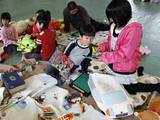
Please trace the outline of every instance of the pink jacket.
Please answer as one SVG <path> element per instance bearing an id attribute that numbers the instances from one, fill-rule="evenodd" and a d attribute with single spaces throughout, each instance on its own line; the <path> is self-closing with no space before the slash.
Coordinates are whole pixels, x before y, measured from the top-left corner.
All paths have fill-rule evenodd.
<path id="1" fill-rule="evenodd" d="M 3 42 L 4 46 L 6 46 L 10 44 L 15 44 L 18 38 L 18 35 L 15 28 L 14 27 L 10 25 L 11 26 L 7 27 L 2 26 L 0 36 L 2 38 L 0 38 Z"/>
<path id="2" fill-rule="evenodd" d="M 123 73 L 128 72 L 132 72 L 136 71 L 139 66 L 141 59 L 141 54 L 139 49 L 140 49 L 141 42 L 142 36 L 143 33 L 141 24 L 137 23 L 138 22 L 134 22 L 130 24 L 125 26 L 119 35 L 117 39 L 116 46 L 116 48 L 113 52 L 111 49 L 111 32 L 105 42 L 100 45 L 105 45 L 105 52 L 100 56 L 100 60 L 108 64 L 112 64 L 113 66 L 113 71 L 121 72 Z"/>

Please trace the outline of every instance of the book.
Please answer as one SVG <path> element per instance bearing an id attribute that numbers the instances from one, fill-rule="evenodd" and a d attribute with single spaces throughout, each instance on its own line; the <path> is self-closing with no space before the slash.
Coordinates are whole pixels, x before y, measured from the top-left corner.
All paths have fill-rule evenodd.
<path id="1" fill-rule="evenodd" d="M 8 91 L 9 93 L 13 94 L 20 91 L 25 89 L 26 87 L 25 81 L 23 80 L 22 79 L 18 74 L 17 72 L 6 72 L 2 74 L 1 73 L 2 80 L 5 87 Z"/>
<path id="2" fill-rule="evenodd" d="M 70 86 L 75 89 L 82 93 L 86 96 L 89 96 L 91 94 L 90 89 L 88 85 L 88 83 L 89 75 L 87 74 L 82 74 L 76 78 L 73 82 L 71 82 Z"/>

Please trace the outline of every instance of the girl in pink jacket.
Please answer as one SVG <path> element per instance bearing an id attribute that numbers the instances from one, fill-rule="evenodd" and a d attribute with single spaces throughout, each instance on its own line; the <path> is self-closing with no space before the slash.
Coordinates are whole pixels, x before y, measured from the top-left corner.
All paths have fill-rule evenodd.
<path id="1" fill-rule="evenodd" d="M 120 84 L 124 84 L 124 86 L 127 90 L 127 91 L 131 93 L 140 92 L 160 91 L 160 87 L 159 83 L 157 84 L 145 84 L 137 83 L 136 78 L 136 72 L 139 66 L 141 61 L 141 57 L 140 48 L 143 32 L 143 29 L 141 24 L 137 22 L 131 22 L 132 12 L 131 6 L 129 2 L 126 0 L 112 0 L 110 4 L 107 6 L 106 11 L 106 15 L 110 24 L 110 28 L 109 35 L 105 42 L 98 45 L 98 50 L 102 53 L 99 58 L 99 59 L 109 65 L 108 70 L 108 71 L 115 76 L 115 78 Z"/>

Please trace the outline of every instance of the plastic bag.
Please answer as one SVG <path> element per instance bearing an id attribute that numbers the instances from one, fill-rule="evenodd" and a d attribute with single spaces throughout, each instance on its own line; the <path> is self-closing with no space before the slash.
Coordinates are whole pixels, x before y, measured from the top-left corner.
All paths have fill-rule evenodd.
<path id="1" fill-rule="evenodd" d="M 88 83 L 91 91 L 91 93 L 99 108 L 105 113 L 109 110 L 109 118 L 116 118 L 128 116 L 134 113 L 133 112 L 133 111 L 131 102 L 128 96 L 128 95 L 125 90 L 119 83 L 114 80 L 114 76 L 104 74 L 94 73 L 89 75 L 89 79 Z"/>

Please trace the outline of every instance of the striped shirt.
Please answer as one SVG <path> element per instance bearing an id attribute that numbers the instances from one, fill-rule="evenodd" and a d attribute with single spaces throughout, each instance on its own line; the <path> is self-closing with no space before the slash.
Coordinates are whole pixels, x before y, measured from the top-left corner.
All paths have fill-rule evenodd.
<path id="1" fill-rule="evenodd" d="M 72 41 L 67 47 L 64 52 L 65 55 L 71 59 L 69 60 L 72 60 L 73 61 L 75 65 L 80 65 L 83 60 L 87 57 L 91 56 L 92 55 L 92 51 L 90 47 L 91 46 L 85 46 L 81 45 L 78 41 L 74 40 L 76 41 Z"/>
<path id="2" fill-rule="evenodd" d="M 0 34 L 1 38 L 2 42 L 3 40 L 4 46 L 6 46 L 10 44 L 15 44 L 18 38 L 18 35 L 15 28 L 14 27 L 10 25 L 11 26 L 7 27 L 2 26 L 1 31 L 1 36 Z"/>

